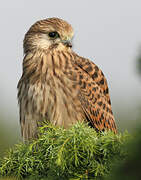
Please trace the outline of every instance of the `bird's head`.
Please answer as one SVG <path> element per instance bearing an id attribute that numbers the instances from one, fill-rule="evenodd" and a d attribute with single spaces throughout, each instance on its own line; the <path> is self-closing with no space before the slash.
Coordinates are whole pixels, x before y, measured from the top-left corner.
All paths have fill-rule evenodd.
<path id="1" fill-rule="evenodd" d="M 71 48 L 72 46 L 71 42 L 73 37 L 73 30 L 70 24 L 63 20 L 58 18 L 49 18 L 47 19 L 41 20 L 32 25 L 26 34 L 24 40 L 24 53 L 26 53 L 33 50 L 42 49 L 46 50 L 54 48 L 56 48 L 59 50 L 63 50 L 67 48 Z"/>

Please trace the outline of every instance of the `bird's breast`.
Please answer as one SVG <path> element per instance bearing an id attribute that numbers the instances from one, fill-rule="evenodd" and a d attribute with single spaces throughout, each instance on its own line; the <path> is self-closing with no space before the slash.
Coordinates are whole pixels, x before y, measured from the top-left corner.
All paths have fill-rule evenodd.
<path id="1" fill-rule="evenodd" d="M 65 78 L 59 77 L 52 77 L 50 74 L 49 79 L 49 81 L 45 84 L 40 83 L 32 85 L 29 86 L 28 94 L 29 104 L 30 108 L 32 112 L 38 114 L 55 125 L 60 125 L 66 127 L 68 127 L 70 123 L 71 124 L 82 119 L 81 114 L 81 108 L 80 103 L 77 98 L 78 94 L 78 90 L 74 90 L 70 87 L 72 83 L 68 81 L 70 80 L 65 81 Z"/>
<path id="2" fill-rule="evenodd" d="M 27 91 L 27 102 L 25 103 L 27 107 L 26 108 L 28 112 L 29 110 L 31 114 L 38 114 L 38 117 L 45 119 L 49 121 L 55 125 L 60 125 L 66 127 L 76 122 L 76 121 L 80 121 L 83 120 L 82 113 L 82 111 L 80 103 L 78 99 L 79 90 L 80 89 L 76 88 L 77 83 L 76 79 L 76 75 L 74 72 L 73 76 L 71 72 L 72 65 L 73 64 L 69 62 L 70 55 L 66 53 L 58 53 L 54 54 L 48 54 L 48 56 L 45 56 L 41 58 L 37 65 L 35 73 L 30 76 L 27 84 L 25 84 Z M 38 75 L 35 74 L 37 73 Z"/>

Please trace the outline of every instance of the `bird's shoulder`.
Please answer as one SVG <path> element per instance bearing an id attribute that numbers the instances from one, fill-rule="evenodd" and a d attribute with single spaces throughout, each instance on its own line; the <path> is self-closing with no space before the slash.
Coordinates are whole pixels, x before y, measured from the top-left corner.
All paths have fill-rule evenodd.
<path id="1" fill-rule="evenodd" d="M 107 101 L 110 105 L 111 104 L 110 100 L 109 91 L 107 80 L 103 72 L 102 71 L 95 63 L 88 59 L 80 56 L 74 53 L 74 58 L 75 56 L 74 61 L 75 65 L 78 67 L 81 72 L 81 76 L 80 77 L 81 79 L 83 75 L 82 74 L 87 74 L 88 78 L 88 80 L 93 79 L 92 80 L 91 83 L 96 83 L 96 84 L 100 89 L 102 93 L 103 93 L 105 97 L 106 95 Z M 87 82 L 88 83 L 90 81 L 87 81 Z"/>
<path id="2" fill-rule="evenodd" d="M 77 55 L 74 55 L 75 58 L 74 63 L 77 68 L 77 72 L 79 77 L 79 81 L 80 91 L 78 95 L 78 97 L 81 103 L 83 111 L 84 111 L 85 115 L 90 123 L 97 129 L 99 130 L 110 129 L 115 132 L 117 131 L 111 106 L 110 98 L 109 94 L 107 81 L 102 71 L 98 66 L 88 59 L 81 57 Z"/>

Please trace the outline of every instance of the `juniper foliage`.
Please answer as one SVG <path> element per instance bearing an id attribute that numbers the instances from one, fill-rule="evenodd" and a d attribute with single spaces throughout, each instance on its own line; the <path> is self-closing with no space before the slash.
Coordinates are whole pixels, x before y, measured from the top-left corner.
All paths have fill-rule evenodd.
<path id="1" fill-rule="evenodd" d="M 16 145 L 8 151 L 6 156 L 1 160 L 0 165 L 0 177 L 15 177 L 18 179 L 44 179 L 48 180 L 67 179 L 73 180 L 71 179 L 97 179 L 95 180 L 101 179 L 109 174 L 113 162 L 118 160 L 122 160 L 126 158 L 127 153 L 122 146 L 127 142 L 129 138 L 129 134 L 126 132 L 122 134 L 118 134 L 116 135 L 110 131 L 97 133 L 94 129 L 83 123 L 77 123 L 69 129 L 65 130 L 65 129 L 48 124 L 40 127 L 40 136 L 39 138 L 28 143 L 21 143 Z"/>
<path id="2" fill-rule="evenodd" d="M 120 161 L 120 163 L 114 164 L 112 168 L 113 169 L 110 174 L 107 178 L 107 180 L 126 180 L 141 180 L 141 152 L 140 154 L 141 146 L 141 127 L 137 129 L 136 128 L 136 133 L 133 134 L 133 141 L 132 141 L 127 145 L 124 147 L 128 153 L 127 159 Z"/>

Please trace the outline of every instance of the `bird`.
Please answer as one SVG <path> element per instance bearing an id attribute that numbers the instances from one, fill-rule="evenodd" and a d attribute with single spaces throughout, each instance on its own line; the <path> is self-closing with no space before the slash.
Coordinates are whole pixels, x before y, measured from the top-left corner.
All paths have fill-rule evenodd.
<path id="1" fill-rule="evenodd" d="M 23 62 L 23 70 L 22 75 L 18 83 L 18 99 L 20 119 L 21 133 L 24 141 L 39 137 L 38 136 L 38 128 L 43 121 L 48 122 L 56 126 L 62 127 L 66 129 L 70 127 L 77 122 L 85 122 L 97 131 L 101 131 L 110 130 L 117 134 L 117 128 L 112 110 L 111 103 L 107 81 L 102 71 L 95 63 L 88 59 L 80 56 L 73 51 L 72 40 L 74 33 L 72 26 L 66 21 L 60 18 L 52 17 L 35 22 L 29 29 L 25 35 L 23 42 L 24 55 Z"/>

